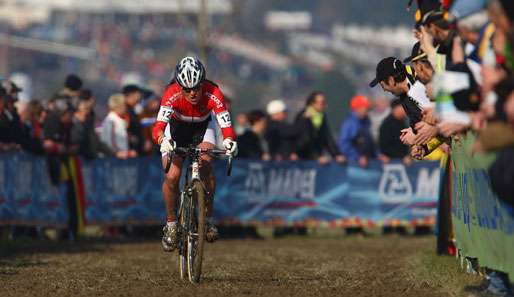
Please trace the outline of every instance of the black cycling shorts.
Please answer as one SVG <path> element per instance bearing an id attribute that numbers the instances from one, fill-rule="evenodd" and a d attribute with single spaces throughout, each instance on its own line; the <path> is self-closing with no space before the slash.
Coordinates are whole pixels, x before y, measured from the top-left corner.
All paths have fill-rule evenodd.
<path id="1" fill-rule="evenodd" d="M 171 139 L 175 141 L 178 147 L 195 147 L 202 143 L 204 136 L 210 121 L 210 118 L 205 121 L 197 123 L 191 123 L 173 120 L 169 123 Z"/>

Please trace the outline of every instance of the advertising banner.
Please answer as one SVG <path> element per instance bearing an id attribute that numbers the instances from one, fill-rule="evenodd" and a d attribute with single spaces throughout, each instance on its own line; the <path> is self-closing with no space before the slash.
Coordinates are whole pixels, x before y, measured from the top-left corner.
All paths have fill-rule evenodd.
<path id="1" fill-rule="evenodd" d="M 499 200 L 491 190 L 488 168 L 495 159 L 495 154 L 475 154 L 471 155 L 470 150 L 477 136 L 470 132 L 466 136 L 461 138 L 458 142 L 454 141 L 452 145 L 452 159 L 453 163 L 452 178 L 452 217 L 457 246 L 463 256 L 477 258 L 481 266 L 504 272 L 514 276 L 514 231 L 514 214 L 513 209 Z"/>
<path id="2" fill-rule="evenodd" d="M 418 162 L 408 167 L 400 163 L 382 164 L 378 162 L 371 162 L 369 168 L 362 168 L 355 164 L 346 165 L 332 164 L 322 166 L 314 162 L 269 162 L 236 160 L 231 178 L 223 176 L 223 166 L 217 166 L 218 186 L 216 197 L 216 215 L 218 219 L 246 223 L 254 221 L 263 222 L 281 222 L 285 224 L 291 224 L 313 220 L 335 223 L 339 220 L 351 219 L 372 224 L 389 224 L 393 222 L 408 223 L 415 223 L 421 220 L 428 224 L 432 223 L 436 213 L 440 171 L 437 162 Z"/>

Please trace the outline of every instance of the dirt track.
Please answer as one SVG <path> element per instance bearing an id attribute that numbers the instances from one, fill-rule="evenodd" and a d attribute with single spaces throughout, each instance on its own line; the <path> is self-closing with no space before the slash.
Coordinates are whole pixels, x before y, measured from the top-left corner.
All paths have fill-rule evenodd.
<path id="1" fill-rule="evenodd" d="M 376 296 L 450 296 L 439 287 L 434 287 L 428 282 L 420 281 L 413 269 L 418 254 L 435 249 L 433 236 L 421 237 L 379 236 L 371 238 L 349 237 L 340 239 L 290 238 L 275 240 L 225 240 L 207 246 L 203 282 L 196 286 L 180 280 L 178 275 L 176 254 L 165 254 L 160 249 L 159 242 L 115 243 L 46 244 L 36 247 L 34 242 L 13 248 L 0 259 L 0 296 L 161 296 Z"/>

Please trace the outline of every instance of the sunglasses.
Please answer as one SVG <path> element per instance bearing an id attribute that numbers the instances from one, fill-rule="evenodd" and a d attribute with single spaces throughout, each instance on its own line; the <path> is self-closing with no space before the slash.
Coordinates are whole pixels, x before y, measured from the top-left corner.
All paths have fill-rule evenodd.
<path id="1" fill-rule="evenodd" d="M 194 88 L 182 88 L 182 90 L 186 93 L 196 92 L 200 90 L 200 86 L 198 86 Z"/>

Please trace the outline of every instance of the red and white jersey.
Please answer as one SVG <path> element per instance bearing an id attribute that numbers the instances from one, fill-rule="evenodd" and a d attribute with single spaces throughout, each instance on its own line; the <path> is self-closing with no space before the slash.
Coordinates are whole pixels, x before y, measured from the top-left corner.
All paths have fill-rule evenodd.
<path id="1" fill-rule="evenodd" d="M 162 96 L 160 109 L 155 123 L 153 128 L 152 135 L 155 142 L 157 142 L 158 135 L 165 130 L 167 124 L 176 121 L 190 123 L 200 123 L 208 120 L 212 111 L 214 112 L 217 122 L 221 129 L 224 138 L 230 138 L 235 139 L 235 133 L 232 126 L 230 115 L 226 108 L 224 101 L 224 97 L 218 86 L 207 80 L 202 83 L 202 87 L 199 95 L 201 97 L 198 103 L 194 104 L 187 100 L 182 93 L 182 88 L 178 83 L 174 82 L 167 87 Z"/>

